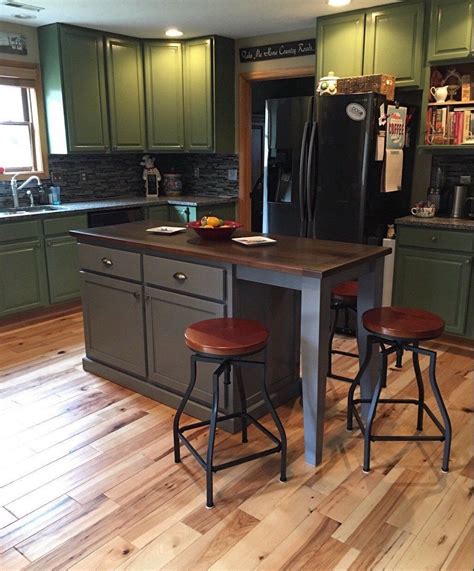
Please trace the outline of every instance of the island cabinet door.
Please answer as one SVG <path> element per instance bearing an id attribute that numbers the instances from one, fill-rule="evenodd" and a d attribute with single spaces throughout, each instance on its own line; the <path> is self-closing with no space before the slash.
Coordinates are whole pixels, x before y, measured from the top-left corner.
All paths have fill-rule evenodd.
<path id="1" fill-rule="evenodd" d="M 432 252 L 422 249 L 398 247 L 396 257 L 394 305 L 409 307 L 414 307 L 435 313 L 446 321 L 446 332 L 463 335 L 465 330 L 472 260 L 470 255 L 461 255 L 442 252 Z"/>
<path id="2" fill-rule="evenodd" d="M 86 356 L 117 369 L 145 378 L 146 374 L 145 343 L 142 286 L 117 279 L 81 272 L 81 278 L 86 348 Z"/>
<path id="3" fill-rule="evenodd" d="M 145 287 L 147 334 L 148 364 L 148 377 L 151 382 L 178 394 L 184 394 L 190 380 L 190 357 L 192 353 L 185 344 L 184 335 L 186 327 L 201 320 L 222 317 L 226 316 L 226 305 L 207 301 L 188 296 L 177 294 L 155 288 Z M 212 373 L 216 365 L 200 363 L 198 367 L 198 373 L 196 386 L 191 399 L 208 406 L 212 400 Z M 221 400 L 220 404 L 222 409 L 228 409 L 230 395 L 229 391 L 221 391 Z"/>

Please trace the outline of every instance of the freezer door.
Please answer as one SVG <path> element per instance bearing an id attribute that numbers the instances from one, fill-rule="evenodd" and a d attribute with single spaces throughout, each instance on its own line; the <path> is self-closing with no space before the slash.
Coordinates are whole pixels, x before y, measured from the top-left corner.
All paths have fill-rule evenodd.
<path id="1" fill-rule="evenodd" d="M 372 93 L 319 97 L 317 102 L 318 120 L 318 159 L 319 165 L 314 223 L 316 238 L 364 243 L 365 206 L 366 208 L 368 172 L 372 156 L 375 131 L 376 106 L 379 98 Z"/>
<path id="2" fill-rule="evenodd" d="M 290 235 L 305 235 L 306 230 L 307 210 L 304 190 L 305 186 L 307 151 L 309 136 L 309 129 L 312 113 L 312 97 L 294 97 L 266 101 L 264 166 L 264 213 L 263 232 Z"/>

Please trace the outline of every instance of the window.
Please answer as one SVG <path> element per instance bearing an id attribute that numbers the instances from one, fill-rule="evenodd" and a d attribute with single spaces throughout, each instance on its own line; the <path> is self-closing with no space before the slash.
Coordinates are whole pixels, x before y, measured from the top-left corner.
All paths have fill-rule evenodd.
<path id="1" fill-rule="evenodd" d="M 33 173 L 42 176 L 47 176 L 46 151 L 42 110 L 39 102 L 42 96 L 37 66 L 24 64 L 20 67 L 5 64 L 0 62 L 0 166 L 6 170 L 2 178 L 10 178 L 13 173 L 24 173 L 26 177 Z"/>

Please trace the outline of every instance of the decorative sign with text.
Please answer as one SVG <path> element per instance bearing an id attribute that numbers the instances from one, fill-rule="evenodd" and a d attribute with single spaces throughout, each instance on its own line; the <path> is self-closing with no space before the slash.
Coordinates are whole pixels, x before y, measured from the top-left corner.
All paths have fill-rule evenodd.
<path id="1" fill-rule="evenodd" d="M 299 40 L 290 42 L 253 47 L 244 48 L 240 48 L 239 53 L 241 63 L 251 62 L 294 57 L 309 55 L 315 54 L 315 39 L 307 39 L 305 40 Z"/>
<path id="2" fill-rule="evenodd" d="M 21 34 L 10 32 L 6 32 L 0 31 L 0 54 L 4 53 L 11 55 L 27 55 L 27 42 L 26 37 Z"/>

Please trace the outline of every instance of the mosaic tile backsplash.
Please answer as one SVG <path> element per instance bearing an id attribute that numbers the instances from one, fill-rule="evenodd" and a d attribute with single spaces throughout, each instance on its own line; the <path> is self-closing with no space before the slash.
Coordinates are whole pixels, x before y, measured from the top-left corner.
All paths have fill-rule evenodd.
<path id="1" fill-rule="evenodd" d="M 125 196 L 144 196 L 142 176 L 143 167 L 139 166 L 143 155 L 134 153 L 108 156 L 92 155 L 69 156 L 63 155 L 49 155 L 49 172 L 62 176 L 62 182 L 55 183 L 61 188 L 61 202 L 71 202 Z M 228 169 L 238 169 L 238 155 L 192 154 L 156 154 L 156 165 L 162 174 L 175 172 L 183 175 L 183 192 L 187 194 L 227 196 L 238 196 L 238 181 L 228 181 Z M 12 206 L 9 183 L 0 183 L 0 206 Z M 22 192 L 19 192 L 21 204 L 27 204 Z M 42 181 L 48 186 L 53 183 L 49 179 Z M 195 175 L 195 169 L 199 169 L 199 179 Z"/>
<path id="2" fill-rule="evenodd" d="M 474 185 L 474 162 L 471 156 L 467 155 L 435 155 L 432 160 L 431 179 L 431 185 L 434 187 L 438 168 L 439 166 L 442 170 L 444 181 L 444 187 L 451 188 L 460 183 L 460 176 L 465 175 L 471 176 L 471 185 Z"/>

